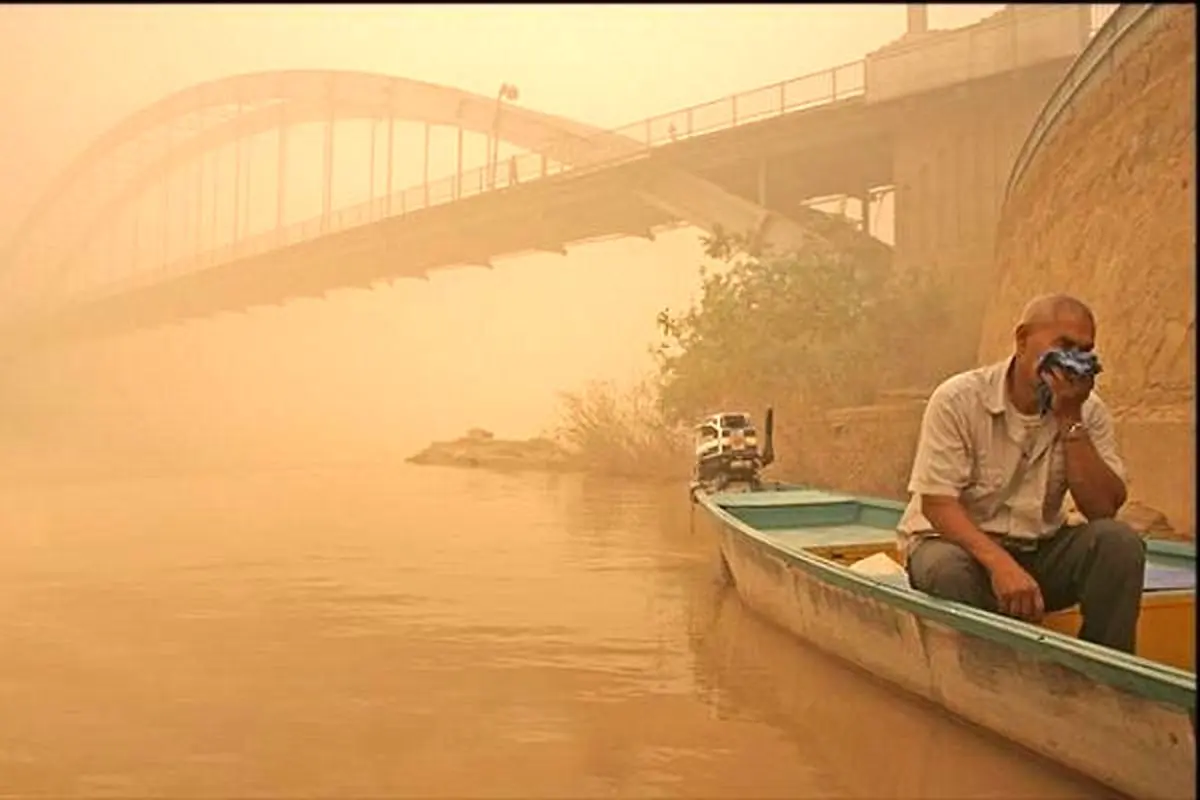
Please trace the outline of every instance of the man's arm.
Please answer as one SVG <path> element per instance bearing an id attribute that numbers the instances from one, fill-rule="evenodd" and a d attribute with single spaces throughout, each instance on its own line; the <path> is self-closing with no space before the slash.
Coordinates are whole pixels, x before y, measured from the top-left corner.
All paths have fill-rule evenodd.
<path id="1" fill-rule="evenodd" d="M 909 489 L 920 496 L 922 512 L 932 527 L 942 538 L 963 548 L 983 566 L 989 575 L 1000 611 L 1013 616 L 1036 621 L 1042 617 L 1044 605 L 1039 586 L 997 541 L 982 531 L 969 516 L 960 500 L 961 491 L 966 487 L 971 471 L 971 456 L 969 452 L 969 429 L 952 393 L 943 385 L 931 395 L 924 414 Z"/>
<path id="2" fill-rule="evenodd" d="M 1067 484 L 1078 509 L 1089 521 L 1114 517 L 1126 500 L 1127 490 L 1124 478 L 1124 467 L 1117 452 L 1110 413 L 1098 397 L 1093 397 L 1087 415 L 1080 411 L 1057 416 L 1057 420 L 1064 453 Z"/>
<path id="3" fill-rule="evenodd" d="M 960 546 L 979 562 L 991 574 L 998 567 L 1007 562 L 1015 563 L 1010 554 L 991 537 L 984 533 L 971 519 L 957 497 L 921 494 L 922 512 L 933 527 L 944 539 Z"/>
<path id="4" fill-rule="evenodd" d="M 972 521 L 959 499 L 961 492 L 967 485 L 972 469 L 969 441 L 969 428 L 952 392 L 944 383 L 930 397 L 924 413 L 909 488 L 911 492 L 920 496 L 922 513 L 936 532 L 947 540 L 962 547 L 990 571 L 997 562 L 1005 559 L 1012 561 L 1011 556 Z"/>

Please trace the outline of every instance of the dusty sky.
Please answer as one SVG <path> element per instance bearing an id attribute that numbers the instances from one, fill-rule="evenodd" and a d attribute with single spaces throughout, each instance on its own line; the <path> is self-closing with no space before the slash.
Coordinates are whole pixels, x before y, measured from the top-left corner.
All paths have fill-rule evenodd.
<path id="1" fill-rule="evenodd" d="M 324 67 L 394 74 L 493 95 L 501 81 L 519 85 L 521 105 L 607 128 L 854 60 L 904 32 L 904 5 L 320 6 L 28 6 L 0 6 L 0 104 L 6 124 L 0 127 L 0 238 L 6 238 L 39 190 L 89 141 L 126 114 L 190 84 L 247 71 Z M 554 392 L 594 377 L 625 379 L 644 369 L 656 311 L 685 302 L 694 286 L 698 251 L 694 232 L 682 231 L 653 242 L 630 240 L 582 247 L 564 257 L 549 255 L 498 261 L 496 271 L 459 270 L 369 293 L 344 291 L 325 301 L 304 301 L 65 352 L 42 367 L 29 391 L 55 403 L 106 409 L 103 420 L 144 415 L 140 436 L 210 444 L 214 438 L 282 442 L 301 451 L 384 438 L 400 447 L 479 424 L 513 436 L 536 433 L 554 410 Z M 996 5 L 930 7 L 931 27 L 966 25 L 996 10 Z"/>

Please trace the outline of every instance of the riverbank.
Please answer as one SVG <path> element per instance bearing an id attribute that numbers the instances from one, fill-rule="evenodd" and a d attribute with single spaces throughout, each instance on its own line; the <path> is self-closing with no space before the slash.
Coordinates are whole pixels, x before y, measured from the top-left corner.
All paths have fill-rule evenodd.
<path id="1" fill-rule="evenodd" d="M 509 470 L 530 470 L 554 472 L 580 471 L 581 467 L 577 459 L 553 441 L 540 437 L 523 440 L 496 439 L 491 432 L 475 428 L 459 439 L 447 441 L 435 441 L 419 452 L 407 458 L 406 462 L 418 465 Z"/>

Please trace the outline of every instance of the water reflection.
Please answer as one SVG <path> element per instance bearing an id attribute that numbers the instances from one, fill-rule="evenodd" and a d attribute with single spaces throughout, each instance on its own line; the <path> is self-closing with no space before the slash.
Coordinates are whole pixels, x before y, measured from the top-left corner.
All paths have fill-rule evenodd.
<path id="1" fill-rule="evenodd" d="M 717 584 L 711 544 L 690 531 L 685 490 L 557 476 L 365 467 L 0 489 L 8 527 L 0 572 L 0 785 L 12 796 L 465 797 L 648 797 L 1085 796 L 1094 791 L 811 654 L 742 610 Z"/>
<path id="2" fill-rule="evenodd" d="M 815 769 L 814 781 L 833 797 L 951 798 L 980 797 L 1110 797 L 1103 788 L 1083 781 L 1032 754 L 1009 745 L 922 702 L 900 696 L 889 686 L 799 643 L 786 633 L 745 610 L 732 589 L 722 589 L 696 597 L 691 624 L 698 690 L 720 718 L 761 721 L 784 731 Z"/>

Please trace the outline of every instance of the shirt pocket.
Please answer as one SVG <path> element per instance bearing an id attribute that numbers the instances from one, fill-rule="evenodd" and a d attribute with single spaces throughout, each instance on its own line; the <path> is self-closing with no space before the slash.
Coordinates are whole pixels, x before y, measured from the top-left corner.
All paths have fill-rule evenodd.
<path id="1" fill-rule="evenodd" d="M 1008 476 L 1005 470 L 999 465 L 984 464 L 979 468 L 978 475 L 978 487 L 981 494 L 990 495 L 999 492 L 1006 482 Z"/>
<path id="2" fill-rule="evenodd" d="M 963 494 L 965 499 L 972 508 L 988 505 L 1004 486 L 1008 477 L 1002 468 L 997 466 L 979 465 L 974 471 L 972 483 Z"/>

